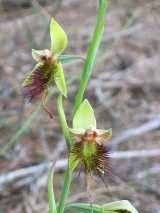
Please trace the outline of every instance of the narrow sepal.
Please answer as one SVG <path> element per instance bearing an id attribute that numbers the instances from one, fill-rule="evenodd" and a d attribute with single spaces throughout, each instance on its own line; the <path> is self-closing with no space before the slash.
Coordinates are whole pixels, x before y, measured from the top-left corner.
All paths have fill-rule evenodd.
<path id="1" fill-rule="evenodd" d="M 73 172 L 79 164 L 80 163 L 80 159 L 77 158 L 76 155 L 72 154 L 70 154 L 69 159 L 69 168 L 70 172 Z"/>
<path id="2" fill-rule="evenodd" d="M 96 142 L 99 143 L 104 143 L 108 141 L 112 136 L 112 129 L 105 130 L 101 129 L 97 129 L 96 132 L 97 130 L 97 135 Z"/>
<path id="3" fill-rule="evenodd" d="M 54 74 L 54 78 L 57 86 L 62 95 L 66 97 L 67 95 L 67 89 L 65 80 L 63 71 L 62 64 L 59 62 L 57 65 L 57 67 Z"/>

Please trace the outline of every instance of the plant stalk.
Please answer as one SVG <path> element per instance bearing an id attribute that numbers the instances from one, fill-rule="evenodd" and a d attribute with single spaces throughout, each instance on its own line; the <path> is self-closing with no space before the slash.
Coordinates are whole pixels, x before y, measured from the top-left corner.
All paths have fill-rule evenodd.
<path id="1" fill-rule="evenodd" d="M 69 152 L 70 149 L 70 138 L 69 133 L 68 126 L 65 115 L 62 102 L 62 95 L 59 95 L 57 101 L 57 108 L 59 116 L 60 124 L 63 131 L 64 136 L 66 141 L 66 144 Z"/>
<path id="2" fill-rule="evenodd" d="M 63 213 L 65 208 L 65 202 L 68 196 L 70 190 L 70 186 L 71 182 L 72 173 L 69 169 L 69 166 L 66 171 L 64 179 L 64 183 L 60 198 L 59 206 L 58 207 L 58 213 Z"/>
<path id="3" fill-rule="evenodd" d="M 88 81 L 91 75 L 94 63 L 98 48 L 99 48 L 103 33 L 104 29 L 105 18 L 107 6 L 107 0 L 99 0 L 99 7 L 98 12 L 95 29 L 90 43 L 88 48 L 87 55 L 83 70 L 81 75 L 80 82 L 78 90 L 74 103 L 74 114 L 83 100 L 84 93 L 88 83 Z"/>

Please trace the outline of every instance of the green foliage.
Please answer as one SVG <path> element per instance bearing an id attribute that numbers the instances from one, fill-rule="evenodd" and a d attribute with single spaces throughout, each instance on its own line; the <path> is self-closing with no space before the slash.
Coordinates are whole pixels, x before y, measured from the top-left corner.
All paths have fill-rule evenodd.
<path id="1" fill-rule="evenodd" d="M 93 204 L 93 205 L 86 203 L 79 203 L 67 204 L 65 207 L 65 211 L 72 210 L 74 210 L 85 213 L 91 213 L 89 212 L 96 213 L 138 213 L 138 212 L 129 201 L 125 200 L 121 200 L 123 201 L 118 201 L 109 203 L 104 205 L 97 205 Z"/>
<path id="2" fill-rule="evenodd" d="M 87 55 L 83 70 L 81 75 L 80 82 L 77 94 L 75 99 L 74 106 L 74 114 L 83 100 L 84 93 L 88 83 L 90 77 L 92 73 L 93 67 L 98 49 L 99 48 L 103 33 L 104 29 L 104 25 L 106 12 L 107 6 L 107 0 L 99 0 L 99 8 L 96 23 L 95 29 L 89 46 L 88 48 Z"/>
<path id="3" fill-rule="evenodd" d="M 48 179 L 48 194 L 49 208 L 49 213 L 57 213 L 56 203 L 55 201 L 53 187 L 53 169 L 51 169 L 49 170 Z"/>
<path id="4" fill-rule="evenodd" d="M 62 100 L 62 95 L 59 95 L 57 101 L 57 107 L 59 118 L 60 124 L 63 131 L 63 132 L 66 142 L 68 150 L 70 150 L 70 139 L 69 130 L 66 119 L 63 107 Z"/>

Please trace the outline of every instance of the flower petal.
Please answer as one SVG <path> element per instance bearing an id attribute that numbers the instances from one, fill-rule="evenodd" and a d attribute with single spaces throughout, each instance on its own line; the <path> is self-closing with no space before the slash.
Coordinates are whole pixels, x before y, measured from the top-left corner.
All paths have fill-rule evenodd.
<path id="1" fill-rule="evenodd" d="M 80 162 L 80 161 L 79 157 L 78 159 L 76 155 L 72 154 L 70 154 L 69 161 L 69 168 L 70 172 L 73 172 L 76 168 Z"/>
<path id="2" fill-rule="evenodd" d="M 55 71 L 54 78 L 57 86 L 62 95 L 64 95 L 66 98 L 67 94 L 67 91 L 66 84 L 63 71 L 62 64 L 59 62 L 57 65 L 57 67 Z"/>
<path id="3" fill-rule="evenodd" d="M 51 45 L 51 51 L 52 53 L 60 55 L 67 46 L 68 42 L 68 39 L 66 34 L 60 25 L 52 18 L 50 24 L 50 29 Z"/>
<path id="4" fill-rule="evenodd" d="M 101 143 L 107 142 L 112 136 L 112 129 L 105 130 L 101 129 L 98 129 L 96 130 L 98 135 L 96 139 L 96 142 Z"/>
<path id="5" fill-rule="evenodd" d="M 92 127 L 95 128 L 96 128 L 96 121 L 95 117 L 94 112 L 89 102 L 85 99 L 81 104 L 77 111 L 76 111 L 75 115 L 73 119 L 73 128 L 75 129 L 79 129 L 81 128 L 86 130 Z"/>
<path id="6" fill-rule="evenodd" d="M 46 59 L 50 57 L 51 57 L 51 53 L 50 50 L 46 49 L 42 50 L 38 50 L 32 49 L 32 56 L 34 60 L 39 61 L 43 60 L 43 57 L 46 57 Z"/>
<path id="7" fill-rule="evenodd" d="M 85 132 L 85 130 L 83 129 L 72 129 L 70 128 L 69 130 L 70 136 L 74 143 L 75 142 L 80 142 L 81 141 L 83 136 Z"/>

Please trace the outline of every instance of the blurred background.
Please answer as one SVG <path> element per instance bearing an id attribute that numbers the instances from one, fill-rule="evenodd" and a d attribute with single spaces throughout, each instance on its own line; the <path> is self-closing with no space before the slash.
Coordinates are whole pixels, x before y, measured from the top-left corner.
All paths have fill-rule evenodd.
<path id="1" fill-rule="evenodd" d="M 104 186 L 102 181 L 95 178 L 92 194 L 96 203 L 105 203 L 121 199 L 129 199 L 141 213 L 160 213 L 160 118 L 159 114 L 160 92 L 160 0 L 110 0 L 106 20 L 105 31 L 92 76 L 85 95 L 91 102 L 95 110 L 99 128 L 113 128 L 113 138 L 108 143 L 111 152 L 112 178 L 107 178 L 107 187 Z M 56 107 L 56 98 L 57 92 L 55 88 L 51 88 L 51 97 L 49 101 L 49 107 L 54 114 L 54 120 L 50 120 L 40 108 L 39 103 L 30 104 L 23 98 L 21 83 L 25 76 L 32 68 L 34 64 L 31 54 L 31 48 L 40 49 L 49 48 L 50 44 L 48 23 L 50 16 L 54 16 L 63 27 L 68 35 L 69 39 L 69 46 L 65 53 L 84 56 L 88 45 L 95 21 L 98 1 L 91 0 L 0 0 L 0 213 L 36 213 L 47 212 L 47 180 L 48 162 L 53 162 L 57 159 L 55 179 L 55 192 L 58 199 L 63 182 L 63 176 L 66 166 L 66 154 L 64 140 L 58 122 Z M 64 64 L 64 70 L 68 85 L 68 100 L 64 101 L 66 114 L 70 124 L 72 104 L 78 85 L 78 77 L 82 69 L 83 65 L 80 61 Z M 83 174 L 78 177 L 75 173 L 68 202 L 87 201 L 85 183 Z"/>

